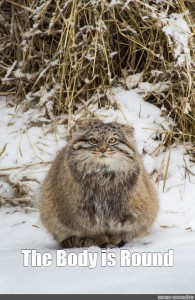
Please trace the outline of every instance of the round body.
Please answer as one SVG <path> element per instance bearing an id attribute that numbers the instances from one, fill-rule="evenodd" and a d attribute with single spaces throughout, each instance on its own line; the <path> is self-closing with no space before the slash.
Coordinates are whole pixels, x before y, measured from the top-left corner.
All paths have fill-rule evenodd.
<path id="1" fill-rule="evenodd" d="M 144 167 L 136 148 L 133 136 L 133 128 L 129 126 L 115 123 L 104 123 L 98 120 L 92 121 L 84 121 L 78 124 L 76 131 L 73 134 L 68 143 L 60 152 L 55 159 L 42 187 L 40 205 L 41 220 L 46 227 L 63 247 L 87 247 L 93 245 L 108 247 L 120 246 L 134 238 L 144 234 L 150 229 L 157 215 L 159 203 L 156 192 Z"/>

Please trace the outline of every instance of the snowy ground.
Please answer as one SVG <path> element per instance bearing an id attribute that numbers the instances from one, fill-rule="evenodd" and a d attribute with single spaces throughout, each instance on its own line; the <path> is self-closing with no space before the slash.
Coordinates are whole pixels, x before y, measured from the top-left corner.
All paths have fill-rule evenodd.
<path id="1" fill-rule="evenodd" d="M 115 88 L 109 98 L 117 100 L 120 109 L 98 109 L 95 102 L 90 104 L 88 109 L 107 122 L 112 120 L 124 123 L 129 122 L 135 127 L 135 135 L 139 152 L 143 155 L 145 166 L 155 183 L 159 193 L 161 209 L 157 220 L 150 234 L 143 238 L 135 240 L 121 249 L 128 249 L 132 252 L 166 252 L 170 249 L 174 249 L 174 267 L 120 267 L 119 259 L 120 253 L 119 249 L 106 250 L 116 253 L 118 264 L 114 267 L 100 267 L 101 250 L 95 247 L 89 248 L 88 252 L 98 252 L 98 263 L 96 268 L 92 269 L 85 267 L 56 267 L 54 263 L 49 267 L 23 267 L 23 256 L 20 249 L 35 249 L 40 252 L 51 252 L 54 258 L 58 246 L 55 242 L 40 224 L 38 211 L 29 209 L 27 213 L 18 208 L 3 207 L 0 213 L 1 223 L 0 232 L 1 242 L 0 249 L 1 253 L 0 258 L 1 273 L 0 282 L 0 293 L 156 293 L 195 293 L 195 288 L 193 275 L 195 266 L 195 175 L 195 165 L 187 154 L 184 146 L 175 144 L 172 148 L 167 150 L 160 146 L 160 141 L 173 122 L 165 118 L 163 111 L 152 105 L 143 101 L 136 91 L 125 91 L 120 88 Z M 16 107 L 7 104 L 3 97 L 0 102 L 0 125 L 1 129 L 0 152 L 0 186 L 1 202 L 5 204 L 11 202 L 16 204 L 21 203 L 24 198 L 30 204 L 29 199 L 38 202 L 38 189 L 56 153 L 65 143 L 66 129 L 62 118 L 48 121 L 45 109 L 42 107 L 26 110 L 24 105 Z M 67 252 L 82 252 L 83 249 L 74 249 Z M 82 109 L 74 116 L 75 120 L 81 115 Z"/>

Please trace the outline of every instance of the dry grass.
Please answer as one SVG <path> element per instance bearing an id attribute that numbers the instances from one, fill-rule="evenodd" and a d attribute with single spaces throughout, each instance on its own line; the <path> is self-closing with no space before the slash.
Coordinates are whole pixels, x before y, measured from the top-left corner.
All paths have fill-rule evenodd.
<path id="1" fill-rule="evenodd" d="M 166 136 L 166 143 L 170 143 L 175 138 L 184 141 L 195 141 L 195 81 L 193 69 L 193 63 L 188 61 L 182 65 L 178 65 L 174 54 L 174 43 L 162 30 L 163 26 L 160 14 L 163 10 L 168 14 L 190 11 L 183 16 L 190 27 L 191 33 L 189 40 L 189 46 L 191 50 L 191 61 L 195 59 L 195 44 L 194 40 L 195 32 L 195 5 L 193 0 L 166 0 L 157 2 L 148 0 L 140 1 L 130 1 L 127 5 L 121 4 L 110 5 L 110 1 L 65 0 L 57 1 L 49 0 L 45 1 L 37 0 L 0 0 L 0 77 L 2 78 L 0 95 L 14 95 L 14 99 L 27 99 L 27 107 L 37 104 L 44 89 L 50 93 L 46 100 L 52 100 L 52 110 L 56 115 L 66 111 L 69 115 L 76 110 L 79 104 L 83 104 L 98 92 L 103 96 L 100 105 L 104 105 L 107 89 L 116 84 L 119 78 L 125 78 L 130 75 L 142 72 L 144 81 L 154 84 L 158 82 L 169 82 L 168 88 L 162 92 L 158 90 L 146 93 L 146 100 L 157 105 L 166 107 L 168 114 L 173 118 L 177 125 L 173 133 Z M 153 75 L 152 70 L 160 71 L 159 75 Z"/>

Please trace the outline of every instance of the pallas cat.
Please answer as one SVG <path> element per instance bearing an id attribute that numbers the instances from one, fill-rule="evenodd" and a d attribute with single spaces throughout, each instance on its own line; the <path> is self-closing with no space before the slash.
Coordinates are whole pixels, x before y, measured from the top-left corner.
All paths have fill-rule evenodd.
<path id="1" fill-rule="evenodd" d="M 122 125 L 115 122 L 105 123 L 97 119 L 95 120 L 82 120 L 77 124 L 76 129 L 73 133 L 67 144 L 59 153 L 55 159 L 43 184 L 41 192 L 40 203 L 40 214 L 42 222 L 48 230 L 60 244 L 64 248 L 97 246 L 104 247 L 112 247 L 121 246 L 135 238 L 146 234 L 151 227 L 157 216 L 159 205 L 158 197 L 150 179 L 144 168 L 141 158 L 137 151 L 133 134 L 133 127 L 126 125 Z"/>

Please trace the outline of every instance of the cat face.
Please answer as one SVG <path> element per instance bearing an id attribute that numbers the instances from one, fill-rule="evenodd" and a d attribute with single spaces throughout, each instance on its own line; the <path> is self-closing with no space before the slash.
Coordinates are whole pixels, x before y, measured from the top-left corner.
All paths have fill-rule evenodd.
<path id="1" fill-rule="evenodd" d="M 70 154 L 72 150 L 72 154 L 77 161 L 80 161 L 81 168 L 83 164 L 88 165 L 89 169 L 93 168 L 93 170 L 100 170 L 104 166 L 107 170 L 112 171 L 127 170 L 129 163 L 133 160 L 135 153 L 135 148 L 133 140 L 133 128 L 129 126 L 125 125 L 121 125 L 113 122 L 106 124 L 98 120 L 99 121 L 84 121 L 84 123 L 79 124 L 77 130 L 72 139 L 70 143 L 71 145 Z"/>

